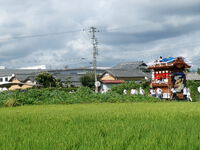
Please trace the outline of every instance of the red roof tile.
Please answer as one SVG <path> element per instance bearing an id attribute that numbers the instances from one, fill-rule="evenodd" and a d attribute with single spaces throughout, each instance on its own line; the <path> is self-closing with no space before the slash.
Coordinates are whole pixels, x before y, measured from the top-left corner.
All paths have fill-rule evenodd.
<path id="1" fill-rule="evenodd" d="M 110 83 L 111 84 L 115 84 L 124 83 L 126 81 L 122 80 L 103 80 L 100 82 L 108 84 Z"/>

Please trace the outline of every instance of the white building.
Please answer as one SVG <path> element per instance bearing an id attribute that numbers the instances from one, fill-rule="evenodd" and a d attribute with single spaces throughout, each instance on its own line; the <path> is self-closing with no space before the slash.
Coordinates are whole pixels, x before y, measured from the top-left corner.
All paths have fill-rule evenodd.
<path id="1" fill-rule="evenodd" d="M 32 66 L 28 67 L 18 68 L 16 69 L 23 69 L 36 70 L 45 70 L 46 69 L 46 65 L 42 65 L 38 66 Z"/>
<path id="2" fill-rule="evenodd" d="M 10 76 L 4 76 L 0 77 L 0 84 L 8 83 L 12 77 L 16 76 L 14 74 Z"/>

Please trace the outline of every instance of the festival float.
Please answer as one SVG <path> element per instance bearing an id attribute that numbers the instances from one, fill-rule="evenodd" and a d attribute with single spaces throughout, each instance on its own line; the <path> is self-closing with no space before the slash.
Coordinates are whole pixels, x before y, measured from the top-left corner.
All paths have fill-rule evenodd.
<path id="1" fill-rule="evenodd" d="M 163 98 L 168 99 L 171 97 L 171 89 L 174 87 L 177 93 L 177 98 L 179 99 L 183 99 L 183 89 L 186 85 L 186 73 L 185 75 L 186 69 L 191 68 L 191 66 L 184 61 L 186 60 L 182 57 L 174 57 L 162 58 L 161 56 L 160 60 L 155 61 L 154 63 L 148 66 L 148 70 L 149 68 L 152 72 L 152 74 L 151 87 L 155 90 L 158 88 L 162 89 L 163 94 Z"/>

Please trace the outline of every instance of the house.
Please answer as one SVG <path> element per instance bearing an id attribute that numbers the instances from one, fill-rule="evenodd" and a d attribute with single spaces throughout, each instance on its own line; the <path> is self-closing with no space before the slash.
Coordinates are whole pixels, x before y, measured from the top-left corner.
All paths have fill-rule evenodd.
<path id="1" fill-rule="evenodd" d="M 60 79 L 64 84 L 68 79 L 70 83 L 71 81 L 71 85 L 77 87 L 82 86 L 80 79 L 80 78 L 88 72 L 93 72 L 93 69 L 91 68 L 70 68 L 72 69 L 54 70 L 50 70 L 32 69 L 4 69 L 0 70 L 0 87 L 5 89 L 5 88 L 10 90 L 10 89 L 14 90 L 15 89 L 23 89 L 30 88 L 37 85 L 35 79 L 36 75 L 42 72 L 48 72 L 53 75 L 56 79 Z M 97 74 L 100 75 L 106 70 L 101 69 L 97 69 Z"/>
<path id="2" fill-rule="evenodd" d="M 88 72 L 93 72 L 93 70 L 94 69 L 90 68 L 84 67 L 86 68 L 72 68 L 61 70 L 48 70 L 48 72 L 52 74 L 56 79 L 60 79 L 63 83 L 68 80 L 70 81 L 72 86 L 77 87 L 83 86 L 82 85 L 80 79 L 83 76 Z M 98 76 L 102 75 L 103 71 L 104 72 L 106 71 L 102 68 L 98 69 L 97 67 L 97 74 Z"/>
<path id="3" fill-rule="evenodd" d="M 147 68 L 147 65 L 142 61 L 138 61 L 136 62 L 122 63 L 115 66 L 110 69 L 106 70 L 100 77 L 101 87 L 101 91 L 106 92 L 114 85 L 123 83 L 127 81 L 134 81 L 138 82 L 143 80 L 147 80 L 150 76 L 150 72 Z"/>
<path id="4" fill-rule="evenodd" d="M 5 90 L 11 90 L 24 89 L 31 88 L 36 85 L 35 79 L 34 79 L 36 74 L 37 74 L 42 71 L 40 70 L 34 70 L 12 69 L 2 69 L 4 70 L 0 70 L 0 91 Z"/>
<path id="5" fill-rule="evenodd" d="M 2 85 L 0 85 L 1 88 L 5 87 L 9 89 L 20 89 L 29 88 L 33 86 L 36 86 L 35 76 L 40 73 L 43 72 L 48 72 L 53 75 L 56 79 L 60 79 L 64 86 L 66 84 L 65 83 L 69 81 L 71 85 L 77 87 L 82 86 L 80 79 L 83 76 L 88 72 L 93 72 L 93 69 L 89 67 L 84 67 L 82 68 L 70 68 L 59 70 L 53 70 L 33 69 L 6 69 L 0 70 L 0 81 L 2 80 Z M 145 63 L 141 61 L 141 62 L 124 63 L 117 65 L 112 68 L 98 68 L 97 66 L 97 75 L 102 77 L 103 73 L 105 79 L 105 72 L 107 72 L 110 76 L 114 78 L 114 80 L 121 80 L 119 81 L 101 81 L 109 87 L 113 84 L 119 84 L 124 82 L 125 81 L 133 81 L 131 80 L 137 81 L 145 79 L 148 75 L 149 74 Z M 7 82 L 5 83 L 3 85 L 3 82 Z"/>

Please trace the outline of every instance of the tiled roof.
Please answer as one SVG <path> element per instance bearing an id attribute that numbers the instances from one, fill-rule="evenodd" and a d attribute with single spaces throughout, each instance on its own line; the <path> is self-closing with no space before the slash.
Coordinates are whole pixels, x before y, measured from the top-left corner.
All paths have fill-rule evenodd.
<path id="1" fill-rule="evenodd" d="M 144 77 L 147 75 L 141 71 L 142 70 L 136 69 L 132 69 L 128 70 L 124 69 L 110 69 L 106 71 L 115 77 Z"/>
<path id="2" fill-rule="evenodd" d="M 16 74 L 23 75 L 24 75 L 36 73 L 48 71 L 46 70 L 39 70 L 25 69 L 0 69 L 0 77 L 9 76 L 11 76 L 13 74 L 18 75 Z"/>
<path id="3" fill-rule="evenodd" d="M 127 70 L 139 68 L 144 68 L 148 66 L 142 61 L 135 61 L 137 62 L 133 62 L 121 63 L 111 68 L 114 69 L 126 69 Z"/>
<path id="4" fill-rule="evenodd" d="M 110 69 L 106 70 L 109 73 L 115 77 L 150 77 L 150 74 L 148 68 L 147 70 L 147 65 L 142 61 L 134 61 L 136 62 L 132 62 L 122 63 L 115 66 Z"/>
<path id="5" fill-rule="evenodd" d="M 186 79 L 189 80 L 193 80 L 200 81 L 200 74 L 196 73 L 187 73 L 186 75 Z"/>
<path id="6" fill-rule="evenodd" d="M 122 80 L 103 80 L 100 82 L 107 84 L 112 83 L 110 84 L 115 84 L 124 83 L 126 81 Z"/>

